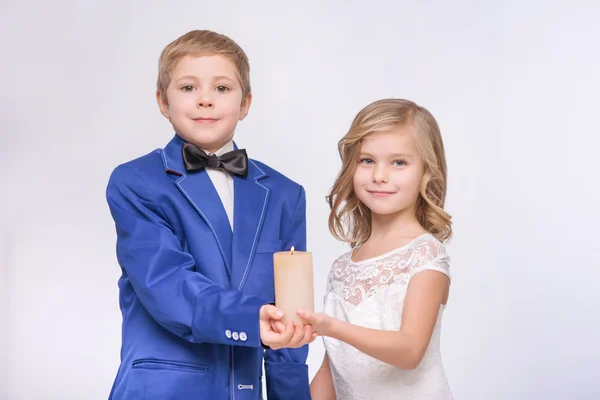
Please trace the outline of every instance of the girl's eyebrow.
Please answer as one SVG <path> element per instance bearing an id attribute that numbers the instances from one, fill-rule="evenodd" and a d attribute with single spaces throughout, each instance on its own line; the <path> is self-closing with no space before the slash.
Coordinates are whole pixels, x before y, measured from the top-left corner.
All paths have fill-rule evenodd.
<path id="1" fill-rule="evenodd" d="M 398 158 L 415 158 L 412 155 L 403 153 L 394 153 L 396 154 L 392 154 L 391 157 Z"/>
<path id="2" fill-rule="evenodd" d="M 408 158 L 413 159 L 414 157 L 413 155 L 404 153 L 395 153 L 388 156 L 391 158 Z M 374 157 L 371 153 L 363 151 L 358 155 L 363 156 Z"/>

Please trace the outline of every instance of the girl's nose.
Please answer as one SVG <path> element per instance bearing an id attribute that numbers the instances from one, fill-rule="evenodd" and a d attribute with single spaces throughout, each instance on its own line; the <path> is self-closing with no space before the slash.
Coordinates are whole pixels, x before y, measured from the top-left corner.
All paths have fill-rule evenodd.
<path id="1" fill-rule="evenodd" d="M 387 175 L 383 169 L 379 168 L 374 171 L 372 178 L 372 182 L 375 183 L 387 183 L 388 179 Z"/>

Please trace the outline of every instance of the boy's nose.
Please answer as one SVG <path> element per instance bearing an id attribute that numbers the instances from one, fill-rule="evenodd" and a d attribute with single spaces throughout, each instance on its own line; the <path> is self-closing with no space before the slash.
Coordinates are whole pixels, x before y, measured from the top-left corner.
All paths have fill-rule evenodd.
<path id="1" fill-rule="evenodd" d="M 200 100 L 198 103 L 198 107 L 200 108 L 207 107 L 212 108 L 213 104 L 212 105 L 212 101 L 208 100 Z"/>
<path id="2" fill-rule="evenodd" d="M 213 107 L 213 101 L 210 95 L 203 93 L 201 93 L 198 99 L 197 106 L 199 108 L 209 107 Z"/>

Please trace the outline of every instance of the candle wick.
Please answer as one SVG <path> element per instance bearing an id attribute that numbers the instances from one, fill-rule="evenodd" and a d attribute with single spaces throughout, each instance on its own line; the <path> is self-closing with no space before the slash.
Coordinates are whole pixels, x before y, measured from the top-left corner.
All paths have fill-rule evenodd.
<path id="1" fill-rule="evenodd" d="M 295 248 L 296 247 L 292 246 L 290 251 L 293 256 Z"/>

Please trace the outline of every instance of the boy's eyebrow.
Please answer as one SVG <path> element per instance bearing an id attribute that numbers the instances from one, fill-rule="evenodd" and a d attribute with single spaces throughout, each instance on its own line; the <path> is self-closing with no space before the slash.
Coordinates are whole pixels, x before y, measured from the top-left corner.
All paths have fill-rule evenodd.
<path id="1" fill-rule="evenodd" d="M 233 82 L 234 82 L 236 81 L 228 76 L 222 75 L 221 75 L 219 76 L 214 77 L 215 80 L 221 79 L 225 79 L 229 80 Z"/>
<path id="2" fill-rule="evenodd" d="M 198 79 L 197 77 L 190 75 L 187 75 L 180 77 L 176 79 L 176 81 L 185 80 L 192 80 L 197 81 Z"/>
<path id="3" fill-rule="evenodd" d="M 199 79 L 195 76 L 190 75 L 186 75 L 177 78 L 176 81 L 187 80 L 199 81 Z M 220 76 L 216 76 L 212 79 L 215 80 L 226 79 L 232 82 L 235 82 L 235 80 L 227 76 L 223 75 L 218 75 Z"/>

